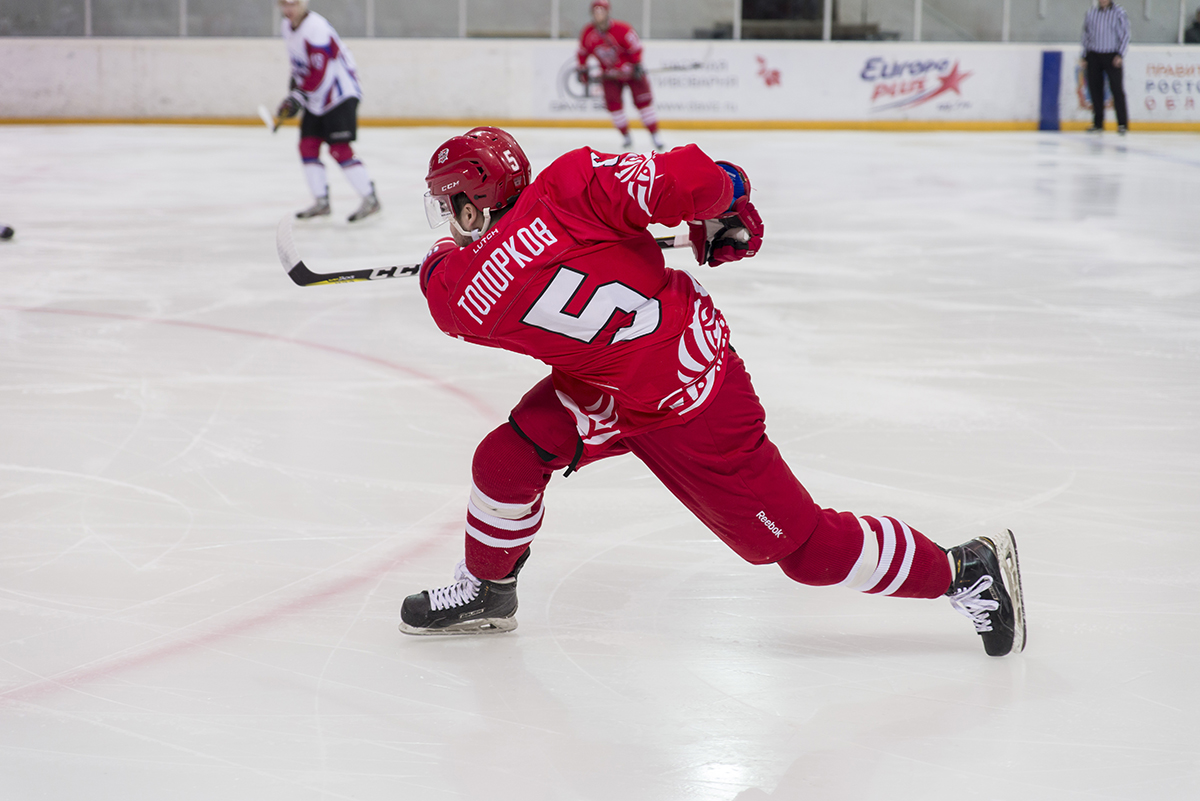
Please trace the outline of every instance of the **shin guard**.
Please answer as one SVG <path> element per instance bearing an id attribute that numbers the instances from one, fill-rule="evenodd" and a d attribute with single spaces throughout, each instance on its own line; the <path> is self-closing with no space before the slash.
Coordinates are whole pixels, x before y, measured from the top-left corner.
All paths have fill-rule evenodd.
<path id="1" fill-rule="evenodd" d="M 788 576 L 801 583 L 813 585 L 837 584 L 867 593 L 905 597 L 935 598 L 944 594 L 950 583 L 950 570 L 944 551 L 920 532 L 893 518 L 856 517 L 852 514 L 825 509 L 813 534 L 804 545 L 777 562 Z"/>
<path id="2" fill-rule="evenodd" d="M 472 469 L 473 484 L 467 511 L 466 532 L 466 558 L 468 569 L 479 579 L 499 580 L 509 574 L 540 528 L 543 517 L 543 494 L 554 469 L 539 457 L 533 445 L 522 438 L 511 425 L 506 423 L 489 433 L 476 449 Z"/>

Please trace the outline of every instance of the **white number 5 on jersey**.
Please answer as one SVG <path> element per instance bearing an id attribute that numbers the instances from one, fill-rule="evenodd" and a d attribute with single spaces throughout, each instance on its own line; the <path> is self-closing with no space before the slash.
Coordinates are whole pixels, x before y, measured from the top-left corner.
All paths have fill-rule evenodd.
<path id="1" fill-rule="evenodd" d="M 629 287 L 617 282 L 606 283 L 597 288 L 578 315 L 569 314 L 565 310 L 587 276 L 583 273 L 564 266 L 559 268 L 552 281 L 522 319 L 525 324 L 573 338 L 590 344 L 618 311 L 633 314 L 634 318 L 631 323 L 617 330 L 612 339 L 613 343 L 633 340 L 654 332 L 660 323 L 660 302 L 656 299 L 647 297 Z"/>

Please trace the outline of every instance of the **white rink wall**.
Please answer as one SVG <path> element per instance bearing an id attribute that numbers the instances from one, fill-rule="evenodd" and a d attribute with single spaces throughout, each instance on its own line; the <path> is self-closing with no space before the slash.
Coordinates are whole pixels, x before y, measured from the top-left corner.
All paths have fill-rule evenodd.
<path id="1" fill-rule="evenodd" d="M 1064 124 L 1082 124 L 1089 116 L 1078 100 L 1077 45 L 1023 44 L 671 40 L 648 42 L 644 61 L 654 84 L 658 109 L 665 126 L 752 127 L 1036 127 L 1039 119 L 1043 51 L 1061 51 L 1063 65 L 1058 107 Z M 276 39 L 8 38 L 0 42 L 0 73 L 8 76 L 6 91 L 0 95 L 0 121 L 110 120 L 252 121 L 259 103 L 273 108 L 285 93 L 288 71 L 283 45 Z M 481 120 L 529 124 L 608 124 L 601 99 L 587 96 L 573 76 L 575 42 L 569 40 L 351 39 L 345 41 L 357 60 L 365 94 L 359 116 L 366 122 L 413 124 Z M 1200 47 L 1134 46 L 1129 53 L 1126 83 L 1133 123 L 1194 128 L 1200 121 Z M 487 88 L 467 88 L 469 75 L 489 76 Z"/>

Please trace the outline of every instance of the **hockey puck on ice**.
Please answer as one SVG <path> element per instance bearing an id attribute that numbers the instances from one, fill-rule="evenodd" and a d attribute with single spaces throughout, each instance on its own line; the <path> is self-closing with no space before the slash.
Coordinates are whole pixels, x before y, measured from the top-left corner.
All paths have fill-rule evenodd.
<path id="1" fill-rule="evenodd" d="M 15 232 L 11 227 L 5 226 L 0 226 L 0 240 L 7 240 L 12 238 Z"/>

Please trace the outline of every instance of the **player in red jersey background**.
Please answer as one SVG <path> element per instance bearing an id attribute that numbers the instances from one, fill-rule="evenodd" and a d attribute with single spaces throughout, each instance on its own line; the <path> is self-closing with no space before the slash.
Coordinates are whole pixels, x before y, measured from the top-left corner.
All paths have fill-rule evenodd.
<path id="1" fill-rule="evenodd" d="M 629 88 L 644 125 L 650 133 L 654 148 L 660 152 L 666 148 L 658 133 L 658 119 L 653 103 L 653 95 L 641 63 L 642 48 L 638 35 L 628 23 L 610 18 L 610 3 L 606 0 L 594 0 L 591 5 L 592 22 L 582 29 L 577 53 L 579 81 L 586 87 L 589 81 L 587 58 L 594 57 L 601 66 L 601 80 L 606 106 L 612 116 L 613 124 L 624 137 L 622 147 L 628 149 L 632 147 L 632 139 L 623 105 L 623 95 L 625 87 Z"/>
<path id="2" fill-rule="evenodd" d="M 464 552 L 452 585 L 408 596 L 401 609 L 401 630 L 411 634 L 482 633 L 515 629 L 516 580 L 544 518 L 544 493 L 554 470 L 572 472 L 598 460 L 632 452 L 703 523 L 749 563 L 778 565 L 792 579 L 810 585 L 839 584 L 865 592 L 923 599 L 949 595 L 953 606 L 973 620 L 989 654 L 1002 655 L 1024 648 L 1024 614 L 1012 532 L 976 539 L 947 551 L 896 518 L 859 516 L 817 506 L 765 432 L 765 414 L 743 362 L 730 345 L 729 327 L 707 291 L 687 272 L 669 269 L 647 225 L 687 223 L 696 261 L 714 266 L 756 255 L 764 232 L 745 171 L 728 162 L 715 162 L 693 144 L 662 154 L 606 154 L 585 147 L 562 155 L 531 182 L 530 163 L 514 137 L 496 128 L 478 128 L 444 142 L 430 159 L 426 208 L 431 226 L 450 222 L 452 237 L 436 242 L 420 268 L 420 285 L 440 330 L 466 341 L 530 355 L 552 368 L 475 450 Z"/>

